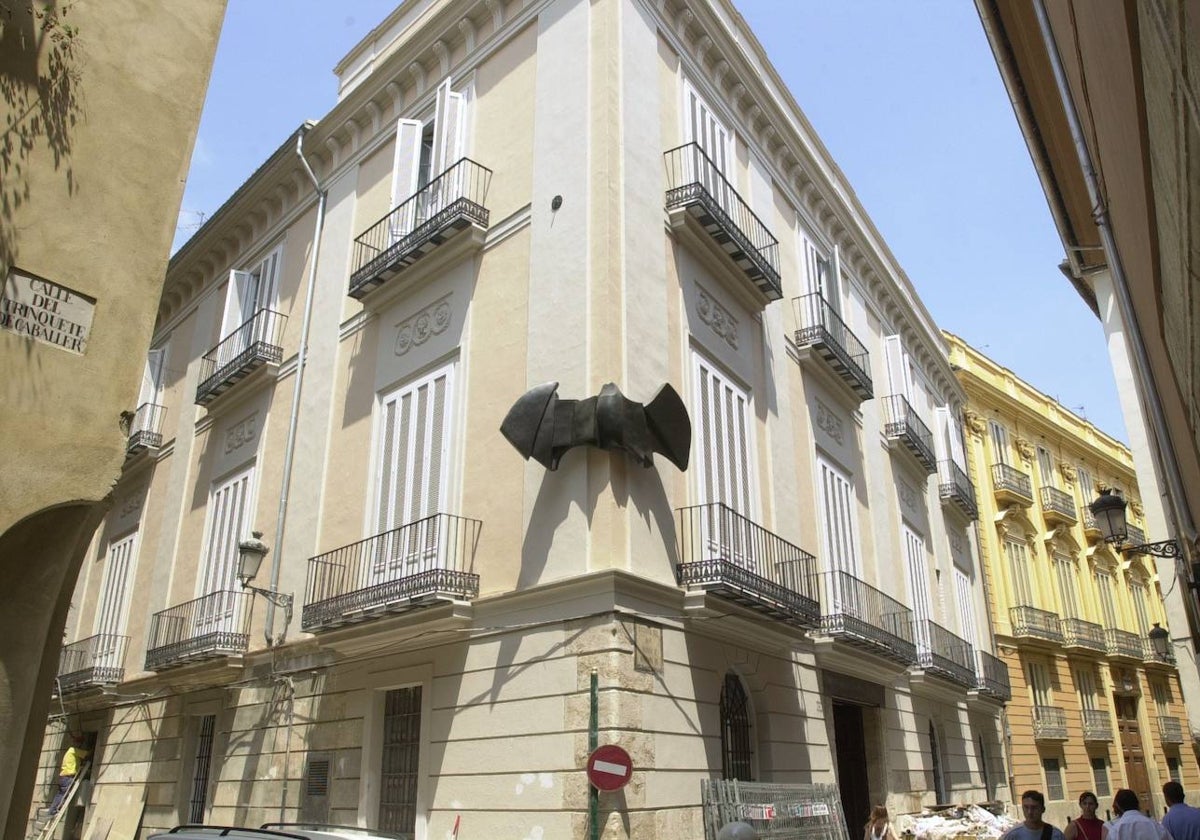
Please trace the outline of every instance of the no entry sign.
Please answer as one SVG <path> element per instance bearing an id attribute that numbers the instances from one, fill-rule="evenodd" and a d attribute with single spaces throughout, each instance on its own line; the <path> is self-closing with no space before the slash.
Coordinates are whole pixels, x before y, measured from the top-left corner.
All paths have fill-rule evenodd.
<path id="1" fill-rule="evenodd" d="M 632 761 L 628 753 L 617 745 L 603 745 L 592 752 L 588 759 L 586 769 L 589 783 L 600 791 L 615 791 L 627 784 L 632 776 Z"/>

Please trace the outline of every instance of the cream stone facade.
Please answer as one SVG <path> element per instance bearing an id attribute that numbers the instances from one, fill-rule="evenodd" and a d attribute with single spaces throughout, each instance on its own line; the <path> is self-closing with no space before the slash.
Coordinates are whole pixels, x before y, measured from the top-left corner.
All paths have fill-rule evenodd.
<path id="1" fill-rule="evenodd" d="M 0 361 L 0 437 L 4 468 L 0 480 L 0 749 L 0 824 L 6 838 L 20 837 L 25 829 L 63 633 L 77 574 L 121 472 L 130 418 L 161 292 L 173 229 L 223 17 L 226 0 L 199 0 L 184 6 L 139 0 L 90 3 L 8 0 L 0 4 Z"/>
<path id="2" fill-rule="evenodd" d="M 968 460 L 980 488 L 981 553 L 988 583 L 997 645 L 1012 677 L 1013 697 L 1005 712 L 1014 791 L 1035 788 L 1046 792 L 1048 820 L 1061 823 L 1078 813 L 1077 797 L 1085 791 L 1096 792 L 1104 810 L 1119 787 L 1135 789 L 1151 814 L 1163 812 L 1162 784 L 1174 778 L 1194 793 L 1200 789 L 1200 778 L 1191 741 L 1174 644 L 1165 656 L 1156 651 L 1149 634 L 1155 625 L 1170 630 L 1155 562 L 1134 547 L 1146 541 L 1146 514 L 1129 449 L 949 333 L 950 360 L 967 393 Z M 1129 503 L 1130 544 L 1116 548 L 1106 543 L 1088 506 L 1103 487 L 1120 492 Z"/>
<path id="3" fill-rule="evenodd" d="M 159 437 L 137 438 L 79 582 L 60 679 L 62 711 L 48 726 L 41 782 L 50 780 L 67 720 L 96 735 L 96 772 L 84 820 L 114 801 L 142 802 L 142 833 L 192 820 L 245 825 L 311 818 L 440 838 L 459 820 L 466 837 L 585 837 L 588 815 L 587 761 L 593 674 L 598 686 L 598 739 L 629 750 L 634 776 L 622 793 L 599 796 L 606 837 L 702 837 L 702 779 L 836 784 L 851 827 L 878 801 L 905 812 L 933 802 L 1009 799 L 999 722 L 1009 677 L 992 647 L 960 421 L 964 400 L 937 327 L 737 11 L 727 2 L 425 0 L 403 4 L 340 63 L 338 105 L 284 143 L 171 261 L 147 369 L 146 402 L 166 408 Z M 686 472 L 659 456 L 645 469 L 623 452 L 576 446 L 552 472 L 520 456 L 498 430 L 517 397 L 550 380 L 564 399 L 585 399 L 610 381 L 641 404 L 670 383 L 690 412 L 693 444 Z M 271 547 L 255 585 L 294 595 L 294 611 L 239 587 L 236 545 L 254 530 Z"/>

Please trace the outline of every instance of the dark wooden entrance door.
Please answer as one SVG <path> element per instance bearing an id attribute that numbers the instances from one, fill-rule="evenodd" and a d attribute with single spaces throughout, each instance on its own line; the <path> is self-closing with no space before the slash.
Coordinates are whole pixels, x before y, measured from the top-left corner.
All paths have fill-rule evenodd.
<path id="1" fill-rule="evenodd" d="M 1134 697 L 1115 697 L 1115 701 L 1123 760 L 1129 787 L 1138 795 L 1141 809 L 1147 813 L 1151 813 L 1152 804 L 1148 774 L 1137 715 L 1138 698 Z"/>
<path id="2" fill-rule="evenodd" d="M 870 817 L 871 804 L 867 768 L 867 759 L 863 711 L 861 706 L 834 702 L 833 706 L 834 728 L 838 783 L 845 818 L 850 837 L 856 837 Z"/>

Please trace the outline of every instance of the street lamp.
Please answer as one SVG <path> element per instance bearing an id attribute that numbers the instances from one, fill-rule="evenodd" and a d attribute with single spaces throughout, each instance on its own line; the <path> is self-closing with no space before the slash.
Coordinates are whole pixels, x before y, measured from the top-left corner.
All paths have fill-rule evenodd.
<path id="1" fill-rule="evenodd" d="M 271 549 L 261 540 L 262 532 L 253 531 L 250 539 L 241 541 L 238 545 L 239 555 L 237 576 L 243 588 L 261 596 L 271 604 L 284 610 L 285 614 L 284 628 L 278 638 L 273 638 L 268 627 L 263 630 L 269 648 L 283 643 L 293 614 L 293 595 L 289 593 L 281 593 L 272 588 L 262 588 L 251 585 L 251 581 L 257 576 L 263 560 Z"/>
<path id="2" fill-rule="evenodd" d="M 1127 539 L 1126 502 L 1119 494 L 1114 494 L 1109 487 L 1099 491 L 1099 496 L 1089 506 L 1104 541 L 1118 547 L 1122 546 Z M 1176 540 L 1170 539 L 1153 543 L 1145 543 L 1120 550 L 1124 553 L 1135 554 L 1148 554 L 1158 557 L 1179 559 L 1182 555 L 1181 546 Z"/>
<path id="3" fill-rule="evenodd" d="M 1159 623 L 1155 622 L 1148 634 L 1150 640 L 1155 654 L 1160 661 L 1166 661 L 1171 651 L 1171 644 L 1168 630 L 1161 627 Z"/>

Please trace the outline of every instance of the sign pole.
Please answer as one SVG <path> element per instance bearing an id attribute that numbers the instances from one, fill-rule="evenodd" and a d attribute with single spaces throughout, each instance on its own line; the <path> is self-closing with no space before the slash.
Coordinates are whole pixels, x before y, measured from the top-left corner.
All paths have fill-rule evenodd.
<path id="1" fill-rule="evenodd" d="M 596 669 L 592 669 L 590 677 L 590 713 L 588 737 L 588 745 L 589 755 L 597 749 L 598 745 L 598 673 Z M 599 792 L 595 786 L 588 784 L 589 798 L 589 835 L 591 840 L 599 840 L 600 834 L 598 819 L 598 798 Z"/>

